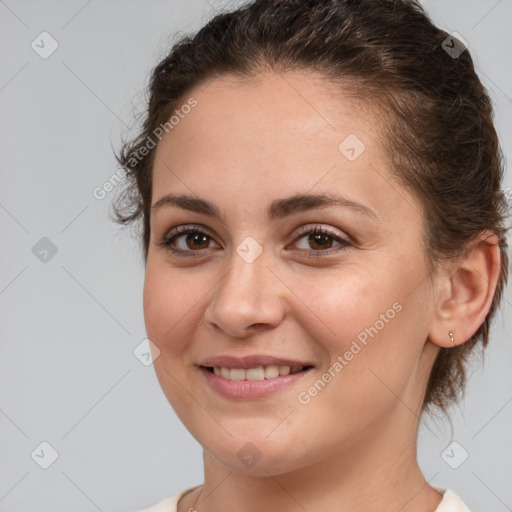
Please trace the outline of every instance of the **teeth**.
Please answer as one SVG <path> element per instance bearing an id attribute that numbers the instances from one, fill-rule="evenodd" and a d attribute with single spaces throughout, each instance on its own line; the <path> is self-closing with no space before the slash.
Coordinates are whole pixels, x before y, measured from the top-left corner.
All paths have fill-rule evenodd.
<path id="1" fill-rule="evenodd" d="M 264 367 L 262 366 L 246 369 L 240 369 L 220 367 L 214 367 L 213 371 L 215 375 L 223 377 L 224 379 L 241 381 L 242 380 L 262 380 L 275 378 L 279 376 L 284 376 L 302 371 L 305 367 L 301 366 L 287 366 L 269 365 Z"/>
<path id="2" fill-rule="evenodd" d="M 279 374 L 285 376 L 289 374 L 290 374 L 291 369 L 290 366 L 280 366 L 279 369 Z"/>
<path id="3" fill-rule="evenodd" d="M 280 374 L 280 367 L 276 365 L 270 365 L 265 367 L 264 371 L 264 375 L 266 379 L 277 378 Z"/>
<path id="4" fill-rule="evenodd" d="M 245 379 L 248 380 L 263 380 L 265 379 L 265 375 L 264 368 L 260 366 L 261 367 L 252 368 L 245 370 Z"/>
<path id="5" fill-rule="evenodd" d="M 239 381 L 242 380 L 246 380 L 246 370 L 242 369 L 236 369 L 232 368 L 234 369 L 230 369 L 230 379 Z"/>

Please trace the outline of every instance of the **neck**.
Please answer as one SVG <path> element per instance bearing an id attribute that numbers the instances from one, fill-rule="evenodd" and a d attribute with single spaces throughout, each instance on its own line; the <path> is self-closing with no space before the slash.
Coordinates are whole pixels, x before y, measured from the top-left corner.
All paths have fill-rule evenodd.
<path id="1" fill-rule="evenodd" d="M 231 509 L 249 512 L 274 509 L 284 512 L 318 512 L 328 510 L 350 510 L 354 512 L 368 512 L 376 510 L 399 510 L 403 512 L 434 512 L 443 497 L 427 483 L 417 463 L 416 450 L 418 419 L 403 404 L 398 404 L 395 419 L 375 426 L 372 432 L 361 433 L 360 438 L 344 445 L 328 457 L 289 472 L 278 474 L 266 470 L 264 476 L 237 472 L 223 465 L 207 451 L 204 451 L 205 484 L 194 492 L 184 496 L 180 503 L 179 511 L 186 511 L 193 507 L 200 512 L 224 512 L 228 503 Z"/>

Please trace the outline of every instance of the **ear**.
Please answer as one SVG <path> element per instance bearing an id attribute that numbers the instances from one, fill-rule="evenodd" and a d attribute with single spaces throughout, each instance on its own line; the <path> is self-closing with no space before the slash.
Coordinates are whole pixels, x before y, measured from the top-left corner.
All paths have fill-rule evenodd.
<path id="1" fill-rule="evenodd" d="M 498 236 L 486 229 L 470 247 L 463 257 L 454 264 L 448 265 L 437 277 L 434 309 L 434 319 L 429 332 L 429 340 L 436 345 L 447 348 L 464 343 L 473 335 L 484 321 L 491 306 L 501 269 L 501 259 Z M 450 330 L 453 334 L 453 344 L 450 335 Z"/>

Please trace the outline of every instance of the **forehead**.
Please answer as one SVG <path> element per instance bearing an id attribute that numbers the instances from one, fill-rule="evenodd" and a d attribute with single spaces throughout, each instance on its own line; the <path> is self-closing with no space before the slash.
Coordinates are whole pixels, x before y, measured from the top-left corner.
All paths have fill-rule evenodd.
<path id="1" fill-rule="evenodd" d="M 386 192 L 382 184 L 396 182 L 381 143 L 376 125 L 377 110 L 354 100 L 317 75 L 301 72 L 263 74 L 249 80 L 226 76 L 209 82 L 185 95 L 182 105 L 192 97 L 197 103 L 163 138 L 158 145 L 155 157 L 153 180 L 153 204 L 163 195 L 170 192 L 197 195 L 215 201 L 232 203 L 235 198 L 247 205 L 259 209 L 258 201 L 310 191 L 321 192 L 341 191 L 355 200 L 396 204 L 397 192 L 391 186 Z"/>
<path id="2" fill-rule="evenodd" d="M 274 141 L 271 147 L 275 147 L 284 142 L 288 143 L 305 138 L 315 140 L 319 137 L 333 135 L 341 136 L 349 130 L 362 133 L 372 129 L 378 116 L 377 107 L 369 102 L 356 101 L 355 97 L 316 73 L 303 71 L 291 71 L 286 73 L 270 72 L 250 78 L 244 78 L 227 75 L 214 79 L 193 90 L 187 95 L 195 98 L 197 105 L 187 118 L 193 123 L 182 121 L 182 128 L 192 124 L 194 131 L 206 141 L 213 137 L 236 140 L 241 143 L 244 137 L 266 138 Z"/>

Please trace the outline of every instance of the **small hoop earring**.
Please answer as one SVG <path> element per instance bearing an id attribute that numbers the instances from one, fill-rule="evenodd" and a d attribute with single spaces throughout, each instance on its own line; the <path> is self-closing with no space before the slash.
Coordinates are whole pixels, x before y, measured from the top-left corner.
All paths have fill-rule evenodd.
<path id="1" fill-rule="evenodd" d="M 453 331 L 450 330 L 449 333 L 450 340 L 453 346 L 455 347 L 455 345 Z"/>

